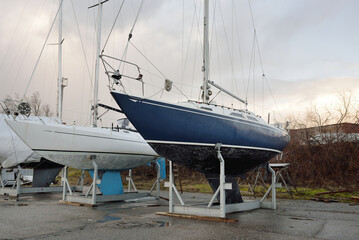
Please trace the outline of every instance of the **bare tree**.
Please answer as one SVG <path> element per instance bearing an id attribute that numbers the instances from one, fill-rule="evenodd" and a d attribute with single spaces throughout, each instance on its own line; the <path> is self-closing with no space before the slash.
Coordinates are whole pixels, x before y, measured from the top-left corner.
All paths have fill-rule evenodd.
<path id="1" fill-rule="evenodd" d="M 48 104 L 45 104 L 47 105 L 43 105 L 41 108 L 41 111 L 43 115 L 48 117 L 53 115 L 53 114 Z"/>
<path id="2" fill-rule="evenodd" d="M 345 91 L 343 91 L 338 93 L 339 104 L 338 105 L 336 109 L 335 109 L 339 116 L 337 123 L 341 123 L 344 121 L 353 121 L 351 120 L 355 119 L 355 108 L 352 99 L 352 92 L 349 90 Z"/>
<path id="3" fill-rule="evenodd" d="M 9 95 L 8 94 L 2 102 L 2 108 L 0 108 L 0 112 L 4 113 L 8 109 L 11 113 L 18 112 L 18 105 L 22 102 L 28 102 L 31 108 L 31 114 L 37 116 L 52 116 L 53 114 L 48 104 L 43 105 L 41 100 L 40 95 L 37 91 L 30 96 L 30 97 L 23 99 L 17 94 L 13 97 Z"/>
<path id="4" fill-rule="evenodd" d="M 329 123 L 330 123 L 332 115 L 333 114 L 329 111 L 331 110 L 325 109 L 324 111 L 320 111 L 317 106 L 313 106 L 311 109 L 307 109 L 306 116 L 307 125 L 311 127 L 320 127 Z"/>
<path id="5" fill-rule="evenodd" d="M 41 114 L 41 103 L 40 94 L 37 92 L 35 92 L 27 99 L 32 111 L 32 114 L 36 116 L 42 115 Z"/>
<path id="6" fill-rule="evenodd" d="M 359 129 L 358 125 L 359 121 L 359 107 L 352 96 L 351 90 L 338 93 L 336 102 L 331 104 L 331 108 L 327 107 L 320 107 L 315 106 L 308 109 L 306 113 L 295 117 L 289 115 L 288 119 L 292 122 L 290 132 L 291 140 L 287 148 L 285 149 L 283 161 L 291 163 L 291 175 L 296 183 L 303 186 L 330 187 L 359 188 L 359 180 L 357 176 L 359 169 L 359 142 L 357 136 Z"/>
<path id="7" fill-rule="evenodd" d="M 17 107 L 20 102 L 18 99 L 20 99 L 19 95 L 17 94 L 16 93 L 14 98 L 9 95 L 6 96 L 2 102 L 2 108 L 0 109 L 1 113 L 3 113 L 7 110 L 11 110 L 9 111 L 13 112 L 17 110 Z"/>

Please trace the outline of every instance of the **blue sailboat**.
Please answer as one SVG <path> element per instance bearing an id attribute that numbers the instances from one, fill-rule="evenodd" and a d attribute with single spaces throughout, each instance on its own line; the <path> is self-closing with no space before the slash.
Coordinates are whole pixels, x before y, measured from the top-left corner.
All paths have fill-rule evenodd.
<path id="1" fill-rule="evenodd" d="M 189 102 L 173 104 L 132 96 L 114 91 L 110 93 L 127 117 L 153 149 L 159 154 L 173 161 L 204 173 L 208 172 L 219 173 L 219 167 L 217 153 L 214 145 L 221 143 L 221 153 L 226 162 L 226 175 L 237 175 L 242 174 L 269 160 L 283 150 L 287 144 L 289 139 L 286 131 L 268 124 L 261 118 L 248 111 L 237 110 L 200 102 Z"/>
<path id="2" fill-rule="evenodd" d="M 211 94 L 210 85 L 229 95 L 243 103 L 247 104 L 246 100 L 241 99 L 208 79 L 209 61 L 208 16 L 210 3 L 206 0 L 204 6 L 204 39 L 203 69 L 202 102 L 189 101 L 181 103 L 169 103 L 131 95 L 111 90 L 111 94 L 119 106 L 142 136 L 156 152 L 172 161 L 182 164 L 190 168 L 204 173 L 214 190 L 218 187 L 219 162 L 215 145 L 221 144 L 221 153 L 225 161 L 226 182 L 231 182 L 235 185 L 232 191 L 233 197 L 226 197 L 226 201 L 233 202 L 242 202 L 235 177 L 245 173 L 266 162 L 278 154 L 285 148 L 289 141 L 288 133 L 283 129 L 268 124 L 264 120 L 248 110 L 239 110 L 211 104 L 210 99 Z M 107 71 L 107 75 L 115 82 L 125 76 L 120 75 L 118 70 L 113 69 L 113 72 Z M 131 78 L 143 82 L 141 73 L 138 78 Z"/>

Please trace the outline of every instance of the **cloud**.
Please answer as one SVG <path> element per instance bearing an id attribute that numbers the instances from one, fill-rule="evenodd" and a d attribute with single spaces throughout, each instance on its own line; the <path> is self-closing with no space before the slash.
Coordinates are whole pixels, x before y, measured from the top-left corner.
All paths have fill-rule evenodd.
<path id="1" fill-rule="evenodd" d="M 356 12 L 359 2 L 354 0 L 340 1 L 329 1 L 325 0 L 313 1 L 262 0 L 251 1 L 264 70 L 272 90 L 262 86 L 261 69 L 258 55 L 256 55 L 256 68 L 255 97 L 251 96 L 254 84 L 250 83 L 248 100 L 256 105 L 249 106 L 265 116 L 267 111 L 278 111 L 271 94 L 275 95 L 277 105 L 281 112 L 299 112 L 322 99 L 330 100 L 339 90 L 352 89 L 354 94 L 358 94 L 359 63 L 357 57 L 359 50 L 359 32 L 355 31 L 359 16 Z M 133 42 L 151 62 L 147 61 L 130 45 L 127 59 L 143 67 L 146 84 L 146 92 L 150 95 L 162 88 L 164 77 L 150 65 L 155 65 L 168 78 L 175 81 L 176 86 L 188 96 L 197 100 L 202 79 L 202 44 L 201 1 L 161 1 L 151 0 L 144 3 L 133 34 Z M 0 64 L 0 99 L 8 94 L 23 93 L 57 8 L 58 1 L 36 1 L 30 2 L 20 1 L 2 3 L 0 19 L 0 31 L 4 33 L 0 39 Z M 211 79 L 245 98 L 250 69 L 253 33 L 248 1 L 217 1 L 215 23 L 211 25 Z M 95 26 L 97 10 L 86 8 L 97 1 L 73 1 L 83 43 L 79 37 L 71 3 L 64 1 L 63 46 L 63 59 L 64 77 L 69 77 L 69 86 L 65 88 L 64 117 L 67 122 L 87 123 L 90 118 L 90 108 L 92 96 L 92 83 L 86 67 L 82 45 L 84 45 L 91 76 L 93 76 L 95 57 Z M 45 102 L 56 108 L 57 46 L 47 45 L 28 93 L 38 91 Z M 140 1 L 126 1 L 118 21 L 107 45 L 105 53 L 117 57 L 121 57 L 127 42 L 128 33 L 132 27 L 136 17 Z M 103 43 L 108 35 L 121 1 L 109 1 L 104 4 L 103 35 Z M 101 66 L 100 79 L 100 98 L 101 102 L 116 106 L 108 92 L 106 77 Z M 179 94 L 164 94 L 163 98 L 171 101 L 186 100 Z M 57 24 L 49 39 L 50 43 L 57 43 Z M 130 93 L 139 93 L 139 86 L 131 83 L 129 87 Z M 216 100 L 220 103 L 233 104 L 220 95 Z M 232 19 L 237 20 L 235 24 L 231 23 Z M 230 58 L 234 59 L 232 65 Z M 155 73 L 158 77 L 148 72 Z"/>
<path id="2" fill-rule="evenodd" d="M 351 91 L 354 102 L 359 103 L 359 85 L 356 83 L 359 81 L 359 77 L 333 77 L 335 78 L 312 79 L 308 79 L 304 81 L 296 81 L 292 82 L 280 81 L 272 81 L 272 85 L 274 90 L 278 109 L 272 108 L 273 111 L 279 111 L 283 117 L 290 114 L 302 114 L 306 112 L 306 110 L 312 106 L 316 106 L 322 109 L 331 108 L 338 102 L 338 94 L 347 91 Z M 266 98 L 268 102 L 273 102 L 270 98 Z"/>

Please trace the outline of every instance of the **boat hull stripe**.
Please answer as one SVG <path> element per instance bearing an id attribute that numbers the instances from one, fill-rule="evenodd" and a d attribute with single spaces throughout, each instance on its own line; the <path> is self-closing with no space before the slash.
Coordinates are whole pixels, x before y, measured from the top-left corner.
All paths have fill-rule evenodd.
<path id="1" fill-rule="evenodd" d="M 203 143 L 185 142 L 181 142 L 165 141 L 151 140 L 147 140 L 148 143 L 153 143 L 172 144 L 185 145 L 204 146 L 213 146 L 213 147 L 217 144 L 207 143 Z M 281 151 L 275 149 L 263 148 L 257 147 L 245 146 L 231 145 L 223 144 L 222 147 L 234 148 L 249 149 L 257 150 L 268 151 L 272 152 L 281 153 Z"/>

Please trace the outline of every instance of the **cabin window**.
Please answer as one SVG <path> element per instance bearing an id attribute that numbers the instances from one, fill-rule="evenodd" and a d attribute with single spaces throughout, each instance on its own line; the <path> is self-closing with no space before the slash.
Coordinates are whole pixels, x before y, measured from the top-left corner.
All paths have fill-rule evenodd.
<path id="1" fill-rule="evenodd" d="M 251 116 L 247 116 L 248 119 L 254 121 L 258 122 L 259 121 L 255 118 Z"/>
<path id="2" fill-rule="evenodd" d="M 200 107 L 200 108 L 205 110 L 212 111 L 212 109 L 207 107 Z"/>
<path id="3" fill-rule="evenodd" d="M 232 115 L 236 117 L 244 118 L 243 114 L 238 113 L 234 112 L 230 113 L 230 115 Z"/>

